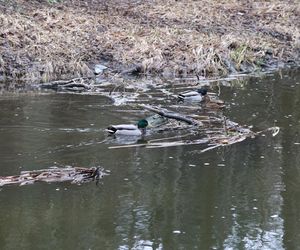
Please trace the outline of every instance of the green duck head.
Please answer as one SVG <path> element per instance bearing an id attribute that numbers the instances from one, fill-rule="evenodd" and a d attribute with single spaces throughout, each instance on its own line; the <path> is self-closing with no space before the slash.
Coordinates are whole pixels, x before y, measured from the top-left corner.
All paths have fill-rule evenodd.
<path id="1" fill-rule="evenodd" d="M 143 120 L 139 120 L 137 124 L 137 125 L 139 129 L 143 129 L 147 127 L 148 125 L 148 121 L 145 119 L 141 119 Z"/>
<path id="2" fill-rule="evenodd" d="M 205 96 L 207 93 L 207 89 L 205 88 L 201 88 L 196 91 L 203 96 Z"/>

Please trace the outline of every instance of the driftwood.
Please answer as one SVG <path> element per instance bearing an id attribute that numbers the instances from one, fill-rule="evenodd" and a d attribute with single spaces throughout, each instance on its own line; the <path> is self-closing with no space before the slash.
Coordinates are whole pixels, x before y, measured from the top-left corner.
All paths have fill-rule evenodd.
<path id="1" fill-rule="evenodd" d="M 141 104 L 140 107 L 142 107 L 148 110 L 167 118 L 185 122 L 190 125 L 195 125 L 203 127 L 206 130 L 208 127 L 213 126 L 219 130 L 221 125 L 226 133 L 229 131 L 234 131 L 244 133 L 251 133 L 251 131 L 248 127 L 244 127 L 235 122 L 231 121 L 227 118 L 224 116 L 220 117 L 216 116 L 212 116 L 202 115 L 203 116 L 195 115 L 187 116 L 183 114 L 175 113 L 177 112 L 170 111 L 164 108 L 153 107 L 149 105 L 147 105 Z"/>
<path id="2" fill-rule="evenodd" d="M 153 112 L 170 119 L 174 119 L 180 121 L 186 122 L 187 124 L 194 125 L 202 125 L 202 123 L 197 120 L 186 116 L 181 114 L 170 111 L 166 109 L 159 108 L 141 104 L 140 106 L 148 110 Z"/>
<path id="3" fill-rule="evenodd" d="M 21 186 L 23 185 L 32 184 L 36 182 L 45 182 L 49 183 L 56 182 L 70 182 L 74 184 L 80 184 L 85 182 L 92 181 L 96 180 L 98 182 L 105 175 L 107 175 L 103 168 L 98 167 L 96 168 L 86 168 L 72 167 L 68 166 L 64 168 L 53 167 L 48 169 L 35 170 L 31 171 L 21 171 L 20 175 L 10 176 L 0 176 L 0 187 L 7 185 L 17 184 Z"/>
<path id="4" fill-rule="evenodd" d="M 60 90 L 77 91 L 87 90 L 91 89 L 91 85 L 85 83 L 86 80 L 90 80 L 92 78 L 90 77 L 78 77 L 80 78 L 75 78 L 67 80 L 61 80 L 44 83 L 40 84 L 39 87 L 43 89 L 50 89 L 58 91 Z"/>

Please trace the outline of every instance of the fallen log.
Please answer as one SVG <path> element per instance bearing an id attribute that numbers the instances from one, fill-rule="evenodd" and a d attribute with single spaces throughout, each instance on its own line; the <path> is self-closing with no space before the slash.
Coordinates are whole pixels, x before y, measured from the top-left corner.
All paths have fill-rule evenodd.
<path id="1" fill-rule="evenodd" d="M 102 168 L 98 167 L 88 168 L 83 168 L 67 166 L 63 168 L 54 167 L 47 169 L 36 170 L 28 171 L 21 171 L 20 175 L 8 176 L 0 176 L 0 187 L 7 185 L 11 185 L 16 184 L 21 186 L 29 184 L 32 184 L 36 182 L 45 182 L 49 183 L 56 182 L 70 182 L 73 184 L 80 184 L 82 183 L 96 180 L 98 184 L 98 181 L 104 176 L 109 174 Z"/>

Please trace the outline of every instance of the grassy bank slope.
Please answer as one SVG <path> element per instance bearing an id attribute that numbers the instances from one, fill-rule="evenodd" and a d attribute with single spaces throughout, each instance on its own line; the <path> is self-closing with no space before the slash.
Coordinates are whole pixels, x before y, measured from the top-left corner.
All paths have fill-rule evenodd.
<path id="1" fill-rule="evenodd" d="M 299 60 L 300 41 L 299 20 L 299 1 L 281 1 L 275 0 L 265 1 L 211 0 L 196 1 L 188 0 L 177 1 L 173 0 L 117 1 L 91 0 L 87 1 L 67 0 L 54 3 L 50 1 L 0 0 L 0 74 L 33 82 L 47 81 L 62 78 L 91 74 L 94 64 L 105 61 L 113 69 L 121 70 L 136 64 L 143 73 L 155 73 L 169 75 L 177 75 L 196 74 L 204 76 L 221 75 L 236 71 L 254 70 L 276 64 Z"/>

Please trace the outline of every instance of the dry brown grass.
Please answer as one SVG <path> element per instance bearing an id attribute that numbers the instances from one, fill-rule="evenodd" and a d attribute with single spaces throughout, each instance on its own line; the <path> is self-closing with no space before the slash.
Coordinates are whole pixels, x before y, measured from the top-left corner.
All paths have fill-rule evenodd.
<path id="1" fill-rule="evenodd" d="M 0 3 L 0 71 L 6 75 L 32 82 L 47 81 L 62 78 L 92 74 L 92 65 L 105 59 L 112 68 L 123 67 L 131 65 L 142 65 L 142 70 L 146 73 L 154 73 L 170 75 L 179 75 L 196 74 L 204 76 L 221 75 L 227 74 L 231 70 L 256 69 L 271 62 L 286 62 L 290 60 L 298 61 L 300 48 L 299 13 L 300 9 L 298 0 L 292 1 L 285 1 L 273 0 L 267 2 L 263 1 L 212 0 L 196 1 L 155 0 L 141 1 L 112 1 L 90 0 L 88 5 L 78 0 L 67 0 L 57 4 L 49 4 L 45 1 L 30 1 L 12 0 L 6 4 Z"/>

